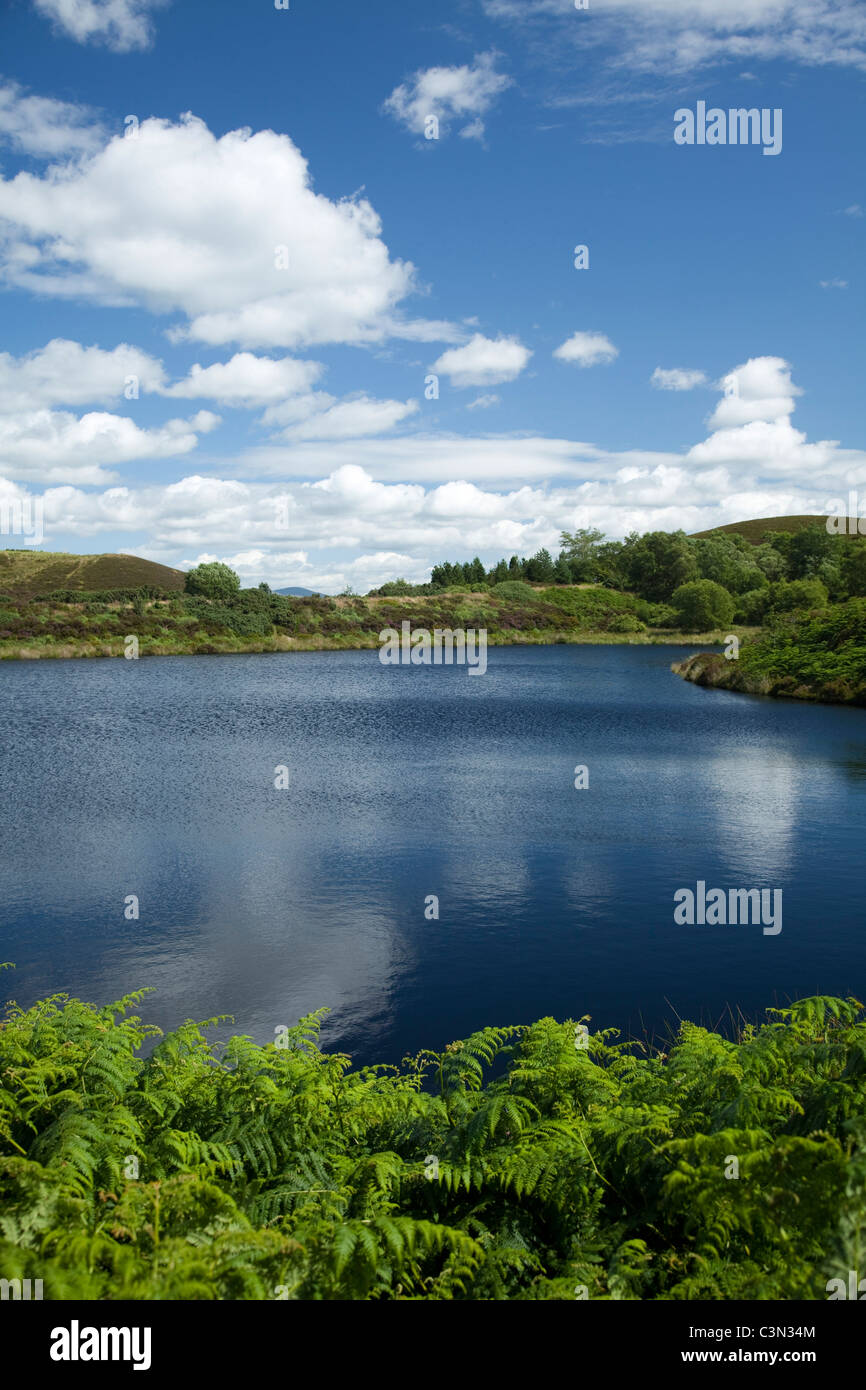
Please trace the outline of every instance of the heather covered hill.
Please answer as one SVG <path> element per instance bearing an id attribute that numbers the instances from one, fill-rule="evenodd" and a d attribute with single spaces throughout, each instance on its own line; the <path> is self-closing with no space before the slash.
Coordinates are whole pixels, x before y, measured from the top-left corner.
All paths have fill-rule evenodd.
<path id="1" fill-rule="evenodd" d="M 133 555 L 121 554 L 82 555 L 26 549 L 0 549 L 0 592 L 20 601 L 62 590 L 71 590 L 92 592 L 139 588 L 146 586 L 167 590 L 182 591 L 185 581 L 184 572 Z"/>
<path id="2" fill-rule="evenodd" d="M 793 533 L 814 526 L 826 528 L 828 516 L 803 514 L 753 519 L 728 524 L 693 534 L 693 539 L 703 539 L 720 534 L 739 535 L 755 545 L 761 544 L 766 533 Z M 847 518 L 848 526 L 839 518 L 840 535 L 856 535 L 857 518 Z"/>

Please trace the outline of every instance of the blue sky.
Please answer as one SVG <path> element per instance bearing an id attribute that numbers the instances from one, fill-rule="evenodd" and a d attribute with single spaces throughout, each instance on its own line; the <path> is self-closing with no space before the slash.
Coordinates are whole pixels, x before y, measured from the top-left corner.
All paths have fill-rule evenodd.
<path id="1" fill-rule="evenodd" d="M 363 590 L 396 574 L 423 580 L 434 561 L 555 549 L 560 528 L 594 524 L 611 536 L 658 527 L 692 530 L 749 516 L 818 510 L 866 484 L 862 405 L 863 80 L 866 69 L 866 6 L 843 0 L 588 0 L 472 0 L 442 5 L 293 1 L 285 11 L 264 0 L 13 0 L 0 19 L 0 352 L 0 505 L 42 501 L 45 549 L 126 550 L 185 568 L 203 558 L 227 559 L 247 581 Z M 706 107 L 781 110 L 782 151 L 768 156 L 760 144 L 677 145 L 675 111 Z M 589 268 L 574 269 L 575 246 L 589 247 Z"/>

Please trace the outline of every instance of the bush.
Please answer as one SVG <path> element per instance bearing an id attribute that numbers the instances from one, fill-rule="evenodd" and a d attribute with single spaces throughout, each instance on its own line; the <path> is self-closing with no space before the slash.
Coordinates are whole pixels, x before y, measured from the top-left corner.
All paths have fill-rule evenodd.
<path id="1" fill-rule="evenodd" d="M 432 584 L 422 584 L 416 585 L 399 577 L 395 581 L 390 581 L 371 591 L 369 596 L 388 597 L 401 596 L 428 595 L 437 591 Z"/>
<path id="2" fill-rule="evenodd" d="M 771 609 L 776 612 L 789 612 L 800 609 L 822 609 L 827 607 L 828 599 L 828 591 L 826 586 L 821 580 L 813 579 L 800 579 L 789 582 L 783 581 L 772 586 Z"/>
<path id="3" fill-rule="evenodd" d="M 632 614 L 624 613 L 611 618 L 606 630 L 611 633 L 624 634 L 628 633 L 643 632 L 647 630 L 647 625 Z"/>
<path id="4" fill-rule="evenodd" d="M 733 621 L 734 601 L 727 589 L 709 579 L 698 579 L 681 585 L 674 591 L 671 601 L 677 613 L 679 623 L 683 631 L 704 631 L 727 626 Z"/>
<path id="5" fill-rule="evenodd" d="M 652 603 L 646 600 L 640 599 L 636 601 L 635 610 L 639 619 L 649 627 L 660 628 L 674 628 L 678 620 L 678 612 L 672 605 L 664 603 Z"/>
<path id="6" fill-rule="evenodd" d="M 502 581 L 494 585 L 491 592 L 495 597 L 510 601 L 538 601 L 538 596 L 535 590 L 528 584 L 519 580 Z"/>
<path id="7" fill-rule="evenodd" d="M 32 596 L 28 601 L 36 603 L 79 603 L 95 605 L 103 605 L 111 603 L 131 603 L 140 598 L 151 600 L 169 600 L 177 597 L 177 591 L 151 585 L 143 585 L 135 587 L 106 590 L 64 589 L 56 590 L 46 594 Z"/>
<path id="8" fill-rule="evenodd" d="M 222 562 L 211 562 L 198 565 L 186 575 L 185 590 L 189 594 L 224 600 L 232 598 L 240 592 L 240 579 L 236 572 Z"/>
<path id="9" fill-rule="evenodd" d="M 765 587 L 748 591 L 740 595 L 736 602 L 735 617 L 737 621 L 750 625 L 756 625 L 762 622 L 770 605 L 772 595 L 770 587 Z"/>

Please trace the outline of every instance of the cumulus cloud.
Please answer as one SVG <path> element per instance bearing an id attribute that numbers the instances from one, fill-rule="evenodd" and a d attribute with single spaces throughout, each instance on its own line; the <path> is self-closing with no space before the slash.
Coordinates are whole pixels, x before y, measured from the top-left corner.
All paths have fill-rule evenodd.
<path id="1" fill-rule="evenodd" d="M 483 117 L 503 91 L 512 84 L 512 79 L 496 71 L 496 53 L 477 54 L 472 65 L 430 68 L 417 71 L 411 80 L 398 86 L 385 101 L 383 110 L 405 125 L 411 132 L 422 135 L 426 133 L 428 119 L 434 116 L 439 126 L 438 137 L 446 135 L 452 123 L 466 121 L 459 133 L 463 138 L 482 140 L 485 132 Z"/>
<path id="2" fill-rule="evenodd" d="M 423 581 L 433 560 L 481 554 L 484 559 L 557 547 L 560 530 L 595 525 L 612 537 L 649 529 L 701 530 L 750 517 L 823 512 L 829 498 L 866 485 L 866 453 L 829 440 L 810 442 L 790 421 L 800 389 L 792 383 L 790 365 L 779 357 L 751 358 L 720 382 L 721 398 L 707 437 L 686 451 L 608 450 L 578 440 L 509 435 L 476 437 L 432 436 L 300 438 L 250 449 L 235 462 L 233 478 L 192 476 L 170 484 L 96 487 L 103 439 L 77 441 L 82 472 L 75 485 L 62 486 L 71 473 L 32 473 L 55 483 L 44 491 L 46 535 L 76 540 L 99 535 L 149 537 L 143 553 L 181 568 L 205 554 L 234 564 L 246 582 L 297 583 L 335 593 L 348 583 L 367 589 L 399 574 Z M 197 419 L 167 426 L 166 452 L 184 444 L 184 435 L 208 422 Z M 153 440 L 113 438 L 107 451 L 116 459 L 121 444 L 153 453 Z M 31 444 L 31 457 L 49 465 L 45 439 Z M 0 432 L 0 473 L 6 457 Z"/>
<path id="3" fill-rule="evenodd" d="M 446 350 L 431 367 L 433 372 L 447 375 L 455 387 L 486 386 L 512 381 L 518 377 L 530 360 L 532 352 L 520 343 L 516 337 L 501 337 L 491 340 L 478 332 L 464 346 Z"/>
<path id="4" fill-rule="evenodd" d="M 28 94 L 17 82 L 0 80 L 0 142 L 19 152 L 41 158 L 49 158 L 92 153 L 104 142 L 105 136 L 92 110 L 88 107 L 51 98 Z"/>
<path id="5" fill-rule="evenodd" d="M 654 371 L 650 380 L 652 385 L 658 389 L 677 392 L 688 391 L 707 383 L 707 376 L 702 370 L 677 368 L 667 369 L 657 367 Z"/>
<path id="6" fill-rule="evenodd" d="M 219 417 L 203 410 L 190 420 L 173 419 L 156 428 L 141 428 L 130 418 L 103 412 L 90 412 L 82 416 L 44 409 L 0 416 L 0 473 L 11 478 L 39 480 L 45 482 L 69 481 L 81 485 L 104 483 L 112 474 L 105 469 L 135 460 L 177 457 L 196 448 L 199 434 L 209 432 L 219 423 Z"/>
<path id="7" fill-rule="evenodd" d="M 265 409 L 259 423 L 266 427 L 285 426 L 277 437 L 289 441 L 362 438 L 391 430 L 418 411 L 418 401 L 377 400 L 361 392 L 341 399 L 311 388 L 325 368 L 320 363 L 289 358 L 275 359 L 244 353 L 206 367 L 195 363 L 184 378 L 169 385 L 163 363 L 127 343 L 109 351 L 60 338 L 19 358 L 0 352 L 0 417 L 7 448 L 6 467 L 12 471 L 24 466 L 29 476 L 61 477 L 80 482 L 102 478 L 102 466 L 146 457 L 151 446 L 153 458 L 186 452 L 195 445 L 195 433 L 214 428 L 220 417 L 203 410 L 192 423 L 175 420 L 157 430 L 140 430 L 136 424 L 119 416 L 94 413 L 82 418 L 54 411 L 51 407 L 104 404 L 148 394 L 180 399 L 211 400 L 226 408 Z M 34 472 L 37 461 L 31 447 L 46 447 L 46 473 Z M 81 452 L 82 442 L 94 444 L 93 458 L 85 460 Z"/>
<path id="8" fill-rule="evenodd" d="M 737 367 L 722 380 L 725 393 L 709 420 L 709 427 L 714 430 L 761 421 L 771 422 L 785 418 L 793 412 L 797 396 L 803 392 L 792 383 L 790 365 L 781 358 L 768 356 L 751 359 Z"/>
<path id="9" fill-rule="evenodd" d="M 610 364 L 618 355 L 618 350 L 604 334 L 579 331 L 554 351 L 553 356 L 558 359 L 585 368 L 600 364 Z"/>
<path id="10" fill-rule="evenodd" d="M 108 404 L 123 397 L 130 379 L 134 378 L 140 391 L 159 391 L 166 380 L 162 363 L 136 348 L 124 343 L 108 352 L 96 346 L 85 347 L 73 340 L 53 339 L 46 345 L 19 358 L 0 352 L 0 412 L 33 410 L 43 406 L 99 404 Z"/>
<path id="11" fill-rule="evenodd" d="M 395 333 L 426 340 L 424 323 L 402 318 L 401 301 L 416 289 L 412 264 L 392 259 L 381 235 L 381 221 L 369 201 L 359 196 L 333 201 L 313 190 L 307 162 L 287 135 L 238 130 L 216 139 L 203 122 L 188 114 L 177 124 L 157 119 L 142 121 L 135 139 L 118 135 L 96 155 L 58 173 L 24 173 L 0 182 L 0 236 L 5 244 L 5 283 L 37 293 L 87 299 L 100 304 L 140 306 L 158 314 L 182 314 L 173 336 L 219 345 L 235 342 L 245 348 L 288 348 L 317 343 L 374 344 Z M 450 324 L 432 329 L 448 341 L 463 336 Z"/>
<path id="12" fill-rule="evenodd" d="M 204 367 L 194 363 L 186 378 L 163 390 L 163 394 L 170 397 L 197 399 L 212 399 L 226 406 L 249 408 L 265 406 L 308 391 L 325 369 L 320 363 L 290 358 L 275 360 L 246 352 L 235 354 L 229 361 Z"/>
<path id="13" fill-rule="evenodd" d="M 33 0 L 36 10 L 52 21 L 57 31 L 82 44 L 90 42 L 102 44 L 118 52 L 147 49 L 153 40 L 151 12 L 163 6 L 169 0 Z"/>

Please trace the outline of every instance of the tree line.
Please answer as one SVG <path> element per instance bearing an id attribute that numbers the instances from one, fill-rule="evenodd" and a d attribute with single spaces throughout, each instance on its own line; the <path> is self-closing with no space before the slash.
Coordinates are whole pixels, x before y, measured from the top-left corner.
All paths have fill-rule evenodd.
<path id="1" fill-rule="evenodd" d="M 632 533 L 622 541 L 608 540 L 594 527 L 562 532 L 556 558 L 544 547 L 530 557 L 511 556 L 486 569 L 478 555 L 468 562 L 443 562 L 433 565 L 429 584 L 412 585 L 403 580 L 392 581 L 374 592 L 380 595 L 427 594 L 468 587 L 481 591 L 514 581 L 543 586 L 594 584 L 631 593 L 652 604 L 671 607 L 670 619 L 697 630 L 733 621 L 761 624 L 770 612 L 822 607 L 866 594 L 866 538 L 840 538 L 818 523 L 794 532 L 767 530 L 758 545 L 739 533 L 717 532 L 704 537 L 687 536 L 683 531 Z"/>

